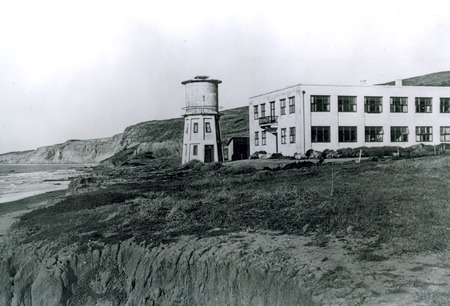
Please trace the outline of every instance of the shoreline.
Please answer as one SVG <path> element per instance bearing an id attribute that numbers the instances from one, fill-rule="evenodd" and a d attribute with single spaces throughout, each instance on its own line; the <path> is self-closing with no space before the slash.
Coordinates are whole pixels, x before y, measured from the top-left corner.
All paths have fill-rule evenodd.
<path id="1" fill-rule="evenodd" d="M 12 212 L 19 210 L 29 209 L 35 207 L 37 203 L 47 201 L 64 195 L 67 193 L 67 189 L 60 189 L 39 194 L 20 199 L 17 200 L 0 203 L 0 216 Z"/>
<path id="2" fill-rule="evenodd" d="M 68 189 L 52 191 L 29 197 L 18 200 L 7 202 L 0 204 L 0 243 L 3 242 L 3 238 L 7 233 L 11 226 L 23 215 L 35 209 L 48 205 L 50 201 L 58 197 L 64 196 L 68 190 Z"/>

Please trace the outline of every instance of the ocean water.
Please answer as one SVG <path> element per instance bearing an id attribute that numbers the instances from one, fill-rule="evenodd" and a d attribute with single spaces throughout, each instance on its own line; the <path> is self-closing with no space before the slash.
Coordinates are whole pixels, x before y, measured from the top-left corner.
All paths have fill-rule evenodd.
<path id="1" fill-rule="evenodd" d="M 44 164 L 28 165 L 20 164 L 0 164 L 0 203 L 9 202 L 44 193 L 51 191 L 62 190 L 67 189 L 70 183 L 71 178 L 81 175 L 86 170 L 85 165 L 80 165 L 54 164 L 50 165 Z"/>

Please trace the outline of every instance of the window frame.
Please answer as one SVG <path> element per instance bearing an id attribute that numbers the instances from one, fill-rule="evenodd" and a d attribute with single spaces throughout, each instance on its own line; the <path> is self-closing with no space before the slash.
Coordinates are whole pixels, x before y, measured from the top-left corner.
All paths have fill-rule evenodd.
<path id="1" fill-rule="evenodd" d="M 288 98 L 289 108 L 289 112 L 290 114 L 295 113 L 295 96 L 292 96 Z"/>
<path id="2" fill-rule="evenodd" d="M 390 97 L 390 112 L 393 113 L 408 113 L 408 97 Z M 396 99 L 400 99 L 401 100 L 396 100 Z"/>
<path id="3" fill-rule="evenodd" d="M 193 151 L 192 155 L 194 156 L 198 156 L 198 145 L 193 145 Z"/>
<path id="4" fill-rule="evenodd" d="M 254 105 L 254 120 L 258 120 L 259 118 L 259 105 Z"/>
<path id="5" fill-rule="evenodd" d="M 357 97 L 355 96 L 338 96 L 338 112 L 357 112 Z M 346 100 L 346 99 L 350 99 L 351 100 Z"/>
<path id="6" fill-rule="evenodd" d="M 383 111 L 383 97 L 381 96 L 365 96 L 364 99 L 364 105 L 365 113 L 374 113 L 372 114 L 382 113 Z"/>
<path id="7" fill-rule="evenodd" d="M 450 142 L 450 126 L 440 126 L 440 141 L 443 142 Z"/>
<path id="8" fill-rule="evenodd" d="M 365 142 L 383 142 L 384 140 L 384 133 L 383 126 L 365 126 Z"/>
<path id="9" fill-rule="evenodd" d="M 271 117 L 274 117 L 276 114 L 275 105 L 275 101 L 273 101 L 269 103 L 269 113 Z"/>
<path id="10" fill-rule="evenodd" d="M 280 99 L 280 115 L 285 115 L 286 113 L 286 99 L 284 98 L 282 99 Z"/>
<path id="11" fill-rule="evenodd" d="M 259 131 L 254 132 L 255 134 L 254 133 L 255 139 L 255 146 L 259 146 Z"/>
<path id="12" fill-rule="evenodd" d="M 311 126 L 311 142 L 314 143 L 330 143 L 331 141 L 331 127 L 329 126 Z"/>
<path id="13" fill-rule="evenodd" d="M 431 126 L 416 126 L 416 142 L 432 142 L 433 140 L 433 127 Z"/>
<path id="14" fill-rule="evenodd" d="M 357 132 L 357 126 L 339 126 L 338 129 L 338 142 L 343 143 L 349 143 L 356 142 L 358 141 Z"/>
<path id="15" fill-rule="evenodd" d="M 290 127 L 289 131 L 289 135 L 290 143 L 295 143 L 296 141 L 296 128 L 294 127 Z"/>
<path id="16" fill-rule="evenodd" d="M 311 112 L 330 112 L 330 96 L 322 95 L 311 95 L 310 98 L 310 102 Z"/>
<path id="17" fill-rule="evenodd" d="M 207 133 L 211 133 L 212 131 L 211 127 L 211 123 L 209 122 L 205 122 L 205 132 Z"/>
<path id="18" fill-rule="evenodd" d="M 264 146 L 267 144 L 267 135 L 266 131 L 262 131 L 261 134 L 261 145 Z"/>
<path id="19" fill-rule="evenodd" d="M 432 98 L 430 97 L 416 97 L 415 100 L 415 105 L 416 113 L 432 113 Z M 424 101 L 426 103 L 423 105 Z"/>
<path id="20" fill-rule="evenodd" d="M 391 126 L 390 129 L 390 138 L 391 142 L 408 142 L 409 140 L 409 127 L 407 126 Z M 397 136 L 397 138 L 394 137 Z"/>
<path id="21" fill-rule="evenodd" d="M 193 133 L 198 133 L 198 122 L 193 122 Z"/>
<path id="22" fill-rule="evenodd" d="M 261 106 L 260 110 L 261 114 L 261 118 L 266 117 L 266 110 L 265 108 L 266 104 L 264 103 L 259 105 Z"/>
<path id="23" fill-rule="evenodd" d="M 440 113 L 450 113 L 450 98 L 445 97 L 441 97 L 440 100 Z M 444 111 L 445 110 L 447 111 Z"/>
<path id="24" fill-rule="evenodd" d="M 281 134 L 280 139 L 281 144 L 286 144 L 286 128 L 282 128 L 281 130 Z"/>

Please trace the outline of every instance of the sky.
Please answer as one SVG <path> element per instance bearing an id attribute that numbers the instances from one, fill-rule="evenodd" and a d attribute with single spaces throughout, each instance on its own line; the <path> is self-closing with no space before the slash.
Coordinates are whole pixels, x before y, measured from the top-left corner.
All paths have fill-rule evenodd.
<path id="1" fill-rule="evenodd" d="M 228 109 L 248 105 L 249 97 L 300 83 L 315 84 L 359 84 L 361 80 L 374 84 L 436 72 L 450 70 L 450 11 L 445 1 L 346 1 L 234 1 L 172 1 L 58 0 L 23 1 L 0 1 L 0 153 L 33 149 L 74 139 L 88 139 L 109 137 L 122 132 L 128 126 L 145 121 L 180 117 L 183 113 L 185 87 L 180 83 L 199 74 L 222 80 L 219 90 L 221 108 Z"/>

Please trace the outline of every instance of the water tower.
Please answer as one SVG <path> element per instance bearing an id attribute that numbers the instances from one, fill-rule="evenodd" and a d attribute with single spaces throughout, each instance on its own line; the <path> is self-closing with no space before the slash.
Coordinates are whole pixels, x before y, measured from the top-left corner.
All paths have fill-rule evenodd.
<path id="1" fill-rule="evenodd" d="M 186 163 L 192 160 L 198 160 L 204 162 L 223 162 L 223 156 L 219 121 L 218 90 L 218 85 L 222 82 L 219 80 L 211 79 L 207 76 L 198 76 L 193 79 L 182 82 L 181 84 L 185 85 L 185 98 L 186 104 L 184 117 L 185 118 L 183 144 L 182 163 Z"/>

